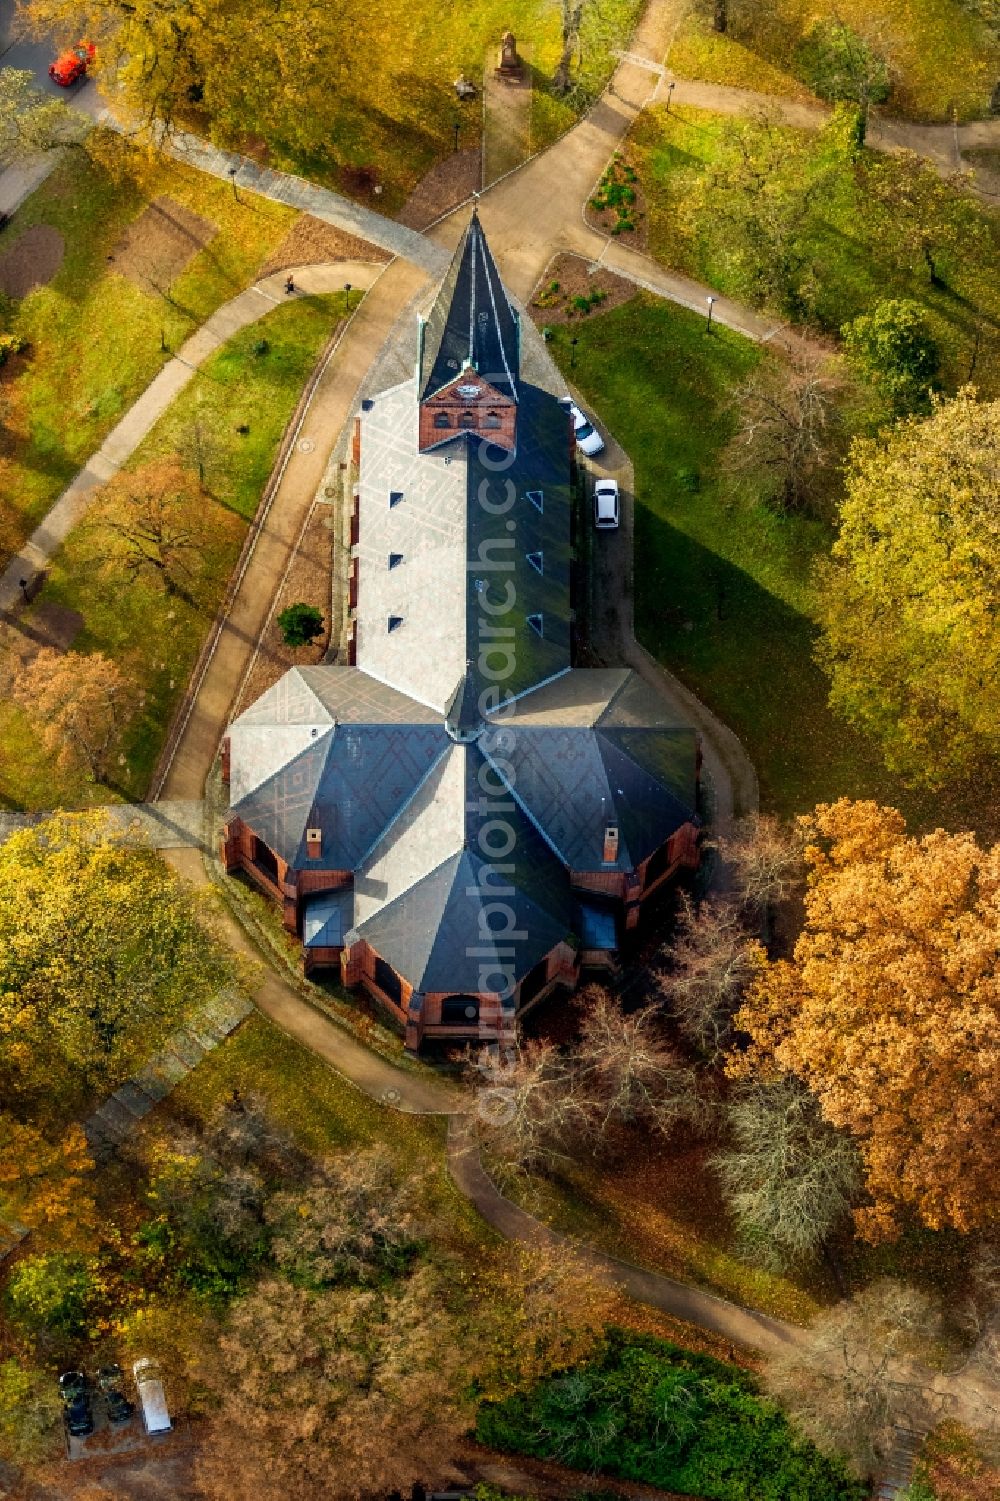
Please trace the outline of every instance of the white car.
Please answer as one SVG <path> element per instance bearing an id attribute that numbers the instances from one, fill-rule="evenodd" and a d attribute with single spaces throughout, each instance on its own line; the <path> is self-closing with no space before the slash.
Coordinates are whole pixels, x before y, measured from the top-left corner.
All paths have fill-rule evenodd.
<path id="1" fill-rule="evenodd" d="M 619 527 L 620 517 L 619 486 L 616 480 L 609 478 L 602 478 L 594 485 L 594 513 L 595 527 L 599 529 L 610 529 Z"/>
<path id="2" fill-rule="evenodd" d="M 603 439 L 569 395 L 560 398 L 560 402 L 572 418 L 576 444 L 585 455 L 592 456 L 602 452 L 605 446 Z"/>

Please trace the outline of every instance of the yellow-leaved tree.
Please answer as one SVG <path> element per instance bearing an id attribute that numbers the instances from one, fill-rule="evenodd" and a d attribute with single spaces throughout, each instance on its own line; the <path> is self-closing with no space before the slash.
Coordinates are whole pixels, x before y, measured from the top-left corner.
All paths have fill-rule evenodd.
<path id="1" fill-rule="evenodd" d="M 91 1093 L 117 1085 L 157 1051 L 171 1031 L 199 1005 L 244 980 L 244 971 L 212 926 L 212 909 L 151 850 L 133 847 L 109 826 L 103 814 L 62 815 L 14 835 L 0 846 L 0 1094 L 20 1118 L 66 1119 Z"/>
<path id="2" fill-rule="evenodd" d="M 82 1127 L 70 1124 L 54 1141 L 32 1124 L 20 1122 L 6 1112 L 0 1112 L 0 1218 L 43 1232 L 46 1248 L 82 1249 L 81 1241 L 92 1237 L 98 1215 L 86 1180 L 93 1166 Z"/>
<path id="3" fill-rule="evenodd" d="M 983 851 L 970 833 L 908 836 L 902 816 L 894 809 L 843 799 L 804 818 L 808 875 L 804 926 L 791 959 L 772 961 L 758 948 L 756 977 L 734 1024 L 752 1039 L 747 1050 L 730 1055 L 729 1070 L 735 1077 L 794 1075 L 812 1091 L 826 1120 L 852 1134 L 860 1149 L 869 1203 L 855 1212 L 858 1229 L 871 1241 L 895 1235 L 906 1217 L 916 1215 L 926 1226 L 967 1232 L 994 1221 L 1000 1207 L 996 1170 L 1000 1108 L 997 1080 L 1000 1063 L 1000 846 Z"/>
<path id="4" fill-rule="evenodd" d="M 1000 401 L 979 402 L 968 387 L 951 400 L 938 401 L 929 417 L 906 420 L 875 440 L 857 442 L 852 450 L 838 536 L 830 565 L 823 570 L 822 634 L 817 653 L 831 680 L 831 704 L 849 720 L 881 739 L 887 764 L 913 781 L 933 785 L 970 772 L 1000 749 Z"/>

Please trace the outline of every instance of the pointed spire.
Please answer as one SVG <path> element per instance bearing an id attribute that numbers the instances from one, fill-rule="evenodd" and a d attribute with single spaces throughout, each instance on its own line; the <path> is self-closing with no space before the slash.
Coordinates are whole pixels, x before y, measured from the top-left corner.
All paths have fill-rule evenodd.
<path id="1" fill-rule="evenodd" d="M 519 375 L 519 344 L 517 315 L 509 301 L 478 216 L 478 195 L 475 194 L 470 222 L 454 256 L 423 331 L 419 375 L 419 395 L 421 400 L 444 388 L 470 367 L 497 392 L 516 401 Z"/>

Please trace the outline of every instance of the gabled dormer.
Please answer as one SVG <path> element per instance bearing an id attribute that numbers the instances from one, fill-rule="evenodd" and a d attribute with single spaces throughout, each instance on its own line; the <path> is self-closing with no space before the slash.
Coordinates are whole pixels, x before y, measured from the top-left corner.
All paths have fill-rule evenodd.
<path id="1" fill-rule="evenodd" d="M 515 449 L 519 374 L 519 318 L 509 301 L 475 210 L 430 313 L 421 325 L 418 361 L 419 449 L 422 453 L 467 432 L 509 450 Z"/>

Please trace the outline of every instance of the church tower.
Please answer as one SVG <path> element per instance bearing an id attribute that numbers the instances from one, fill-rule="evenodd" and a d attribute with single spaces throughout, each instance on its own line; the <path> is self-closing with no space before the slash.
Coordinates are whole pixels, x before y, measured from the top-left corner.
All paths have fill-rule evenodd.
<path id="1" fill-rule="evenodd" d="M 519 317 L 510 303 L 475 210 L 430 313 L 420 328 L 417 378 L 419 405 L 419 452 L 426 452 L 466 431 L 510 452 L 516 450 L 520 341 Z"/>

